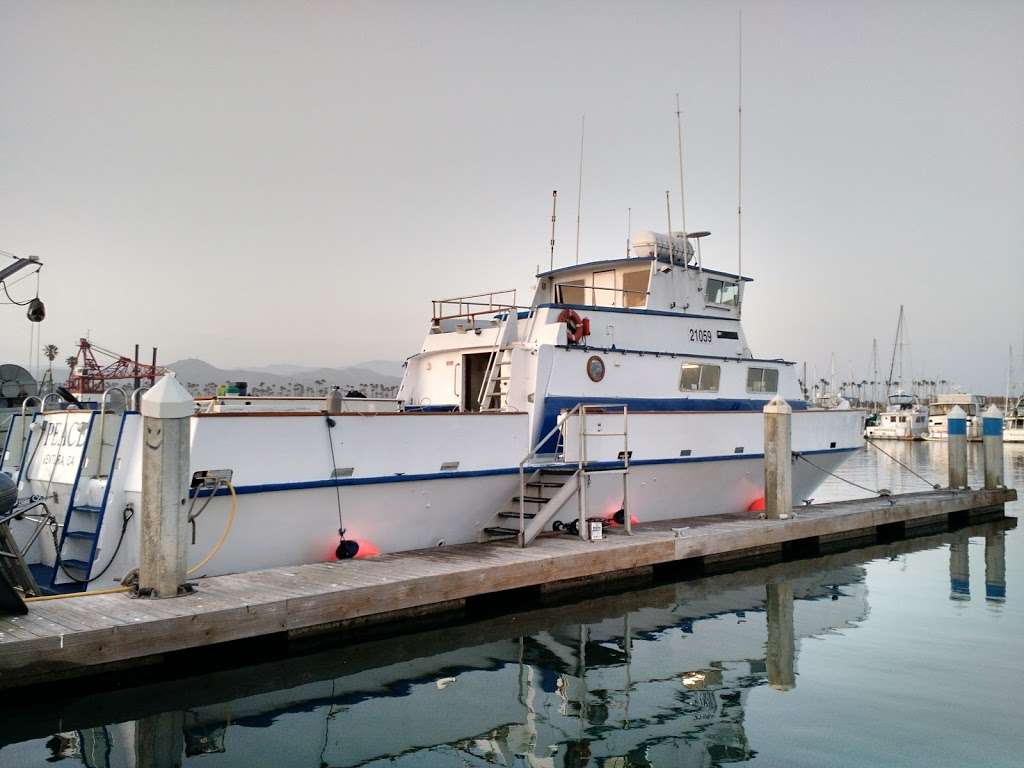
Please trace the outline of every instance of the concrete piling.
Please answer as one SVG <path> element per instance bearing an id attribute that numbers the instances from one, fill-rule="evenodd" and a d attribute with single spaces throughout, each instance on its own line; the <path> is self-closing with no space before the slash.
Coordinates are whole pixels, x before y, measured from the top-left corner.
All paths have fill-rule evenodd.
<path id="1" fill-rule="evenodd" d="M 141 515 L 139 593 L 151 597 L 167 598 L 177 596 L 184 588 L 187 564 L 187 497 L 190 474 L 190 418 L 194 412 L 194 400 L 170 372 L 143 396 L 141 408 L 143 419 L 142 506 Z"/>
<path id="2" fill-rule="evenodd" d="M 949 487 L 953 489 L 968 488 L 967 469 L 967 426 L 966 413 L 956 404 L 947 415 L 947 440 Z"/>
<path id="3" fill-rule="evenodd" d="M 1003 413 L 994 405 L 990 405 L 983 415 L 982 422 L 984 469 L 984 488 L 992 490 L 1004 487 L 1003 468 L 1004 464 L 1003 447 Z"/>
<path id="4" fill-rule="evenodd" d="M 792 484 L 792 407 L 783 399 L 777 395 L 764 408 L 764 441 L 765 517 L 769 519 L 786 519 L 790 517 L 793 503 Z"/>

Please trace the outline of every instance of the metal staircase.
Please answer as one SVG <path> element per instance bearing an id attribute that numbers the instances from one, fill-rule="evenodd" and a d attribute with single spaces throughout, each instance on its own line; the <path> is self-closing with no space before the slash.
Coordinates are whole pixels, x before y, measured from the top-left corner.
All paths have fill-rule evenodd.
<path id="1" fill-rule="evenodd" d="M 589 405 L 579 404 L 559 417 L 555 426 L 542 438 L 519 464 L 520 486 L 518 495 L 512 497 L 496 514 L 495 521 L 483 529 L 484 537 L 489 540 L 516 538 L 520 547 L 525 547 L 538 536 L 573 497 L 577 499 L 577 517 L 565 529 L 589 540 L 587 490 L 591 474 L 621 474 L 623 522 L 627 535 L 632 533 L 628 503 L 628 482 L 630 455 L 628 444 L 628 405 Z M 622 448 L 617 460 L 593 462 L 588 459 L 587 440 L 597 438 L 622 437 Z M 588 415 L 613 413 L 617 411 L 621 413 L 622 432 L 589 432 Z M 558 437 L 555 454 L 542 455 L 537 452 L 557 433 Z M 576 439 L 572 447 L 577 456 L 566 455 L 565 439 L 567 432 L 571 435 L 574 425 Z"/>

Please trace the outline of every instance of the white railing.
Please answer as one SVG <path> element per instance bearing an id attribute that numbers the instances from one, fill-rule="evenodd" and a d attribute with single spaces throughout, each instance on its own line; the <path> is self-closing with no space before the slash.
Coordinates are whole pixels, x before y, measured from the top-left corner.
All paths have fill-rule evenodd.
<path id="1" fill-rule="evenodd" d="M 516 289 L 506 289 L 492 292 L 441 299 L 432 300 L 432 324 L 437 327 L 443 320 L 458 319 L 465 319 L 474 323 L 476 317 L 496 314 L 504 312 L 514 313 L 521 309 L 528 309 L 528 307 L 519 307 L 516 303 Z"/>

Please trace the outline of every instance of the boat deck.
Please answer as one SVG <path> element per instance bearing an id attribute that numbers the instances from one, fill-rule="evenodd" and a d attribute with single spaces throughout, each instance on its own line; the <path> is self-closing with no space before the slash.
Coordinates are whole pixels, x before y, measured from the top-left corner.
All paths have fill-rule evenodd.
<path id="1" fill-rule="evenodd" d="M 46 683 L 65 677 L 107 671 L 173 652 L 258 637 L 299 635 L 315 632 L 343 632 L 372 622 L 378 631 L 407 629 L 410 617 L 459 609 L 466 601 L 512 590 L 574 590 L 587 597 L 594 579 L 650 573 L 659 568 L 690 573 L 730 570 L 753 561 L 770 561 L 900 537 L 909 530 L 947 525 L 950 518 L 964 522 L 1004 514 L 1002 505 L 1018 498 L 1015 489 L 985 491 L 936 491 L 814 505 L 795 509 L 796 516 L 787 520 L 764 520 L 750 514 L 731 514 L 636 525 L 632 536 L 613 528 L 602 541 L 586 542 L 570 536 L 543 536 L 525 550 L 510 542 L 462 545 L 379 556 L 375 558 L 286 567 L 201 579 L 194 594 L 170 600 L 133 599 L 127 592 L 31 602 L 29 616 L 0 616 L 0 689 Z"/>

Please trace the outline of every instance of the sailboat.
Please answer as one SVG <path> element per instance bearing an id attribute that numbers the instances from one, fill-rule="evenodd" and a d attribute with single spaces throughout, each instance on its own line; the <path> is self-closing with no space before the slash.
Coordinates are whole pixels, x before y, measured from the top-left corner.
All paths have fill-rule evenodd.
<path id="1" fill-rule="evenodd" d="M 900 362 L 899 374 L 902 381 L 903 356 L 904 306 L 900 305 L 892 358 L 887 385 L 887 408 L 879 416 L 876 424 L 865 428 L 865 437 L 872 439 L 923 440 L 928 430 L 928 408 L 919 402 L 917 397 L 900 389 L 893 393 L 893 373 L 898 349 Z"/>

